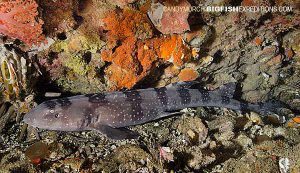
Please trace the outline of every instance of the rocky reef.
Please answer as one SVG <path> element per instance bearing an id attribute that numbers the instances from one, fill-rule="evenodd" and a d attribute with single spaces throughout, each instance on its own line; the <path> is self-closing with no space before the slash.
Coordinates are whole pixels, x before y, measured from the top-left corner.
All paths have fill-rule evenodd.
<path id="1" fill-rule="evenodd" d="M 300 113 L 300 2 L 287 0 L 243 0 L 239 1 L 227 0 L 214 1 L 196 0 L 115 0 L 2 0 L 0 4 L 0 164 L 4 172 L 78 172 L 82 173 L 97 172 L 278 172 L 282 173 L 299 172 L 300 166 Z M 180 115 L 128 128 L 141 134 L 138 139 L 117 141 L 111 140 L 102 135 L 92 131 L 76 132 L 59 132 L 36 129 L 22 122 L 22 117 L 39 103 L 54 98 L 107 91 L 125 90 L 165 86 L 171 83 L 198 80 L 204 88 L 212 90 L 230 82 L 236 82 L 235 97 L 248 103 L 258 103 L 273 99 L 279 100 L 292 108 L 283 124 L 273 117 L 263 117 L 254 112 L 238 112 L 223 108 L 198 107 L 181 110 Z M 252 10 L 260 6 L 260 11 L 218 11 L 208 7 L 222 7 L 220 6 Z"/>

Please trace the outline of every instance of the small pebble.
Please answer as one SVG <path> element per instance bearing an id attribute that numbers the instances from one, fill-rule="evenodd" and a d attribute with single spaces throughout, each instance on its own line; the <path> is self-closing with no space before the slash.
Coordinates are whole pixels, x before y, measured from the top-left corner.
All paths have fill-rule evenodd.
<path id="1" fill-rule="evenodd" d="M 159 123 L 154 123 L 154 126 L 157 127 L 159 126 Z"/>
<path id="2" fill-rule="evenodd" d="M 117 148 L 116 145 L 112 145 L 111 148 L 113 150 Z"/>
<path id="3" fill-rule="evenodd" d="M 217 144 L 216 145 L 216 141 L 211 141 L 209 145 L 209 147 L 211 150 L 216 148 Z"/>
<path id="4" fill-rule="evenodd" d="M 263 124 L 263 122 L 259 114 L 258 114 L 254 112 L 250 112 L 249 118 L 254 124 L 261 125 Z"/>
<path id="5" fill-rule="evenodd" d="M 195 132 L 191 130 L 188 130 L 187 132 L 188 136 L 192 139 L 194 139 L 196 136 Z"/>
<path id="6" fill-rule="evenodd" d="M 57 158 L 57 152 L 53 151 L 55 152 L 51 152 L 49 156 L 50 159 L 54 159 Z"/>

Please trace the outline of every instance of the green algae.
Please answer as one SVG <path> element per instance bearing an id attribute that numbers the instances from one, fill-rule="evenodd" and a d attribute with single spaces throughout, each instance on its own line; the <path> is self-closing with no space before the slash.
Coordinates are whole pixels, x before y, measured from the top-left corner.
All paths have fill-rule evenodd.
<path id="1" fill-rule="evenodd" d="M 88 68 L 86 63 L 83 60 L 82 56 L 79 54 L 75 54 L 77 55 L 72 56 L 72 53 L 70 57 L 69 55 L 68 58 L 62 60 L 64 66 L 65 66 L 72 70 L 73 72 L 83 76 L 84 74 L 85 76 L 88 71 Z"/>

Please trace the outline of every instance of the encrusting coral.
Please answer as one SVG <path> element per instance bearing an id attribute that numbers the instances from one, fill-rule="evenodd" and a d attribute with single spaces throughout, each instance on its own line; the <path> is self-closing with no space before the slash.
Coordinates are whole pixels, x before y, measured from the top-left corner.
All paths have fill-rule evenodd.
<path id="1" fill-rule="evenodd" d="M 147 17 L 147 16 L 139 11 L 128 9 L 123 10 L 125 11 L 110 13 L 104 20 L 104 29 L 108 31 L 107 34 L 108 45 L 106 50 L 102 51 L 101 58 L 105 61 L 114 63 L 105 70 L 112 85 L 112 89 L 131 88 L 138 82 L 148 75 L 154 67 L 156 67 L 160 62 L 164 63 L 167 61 L 179 66 L 183 65 L 183 63 L 189 60 L 191 56 L 191 52 L 188 46 L 184 44 L 181 36 L 177 35 L 157 37 L 154 37 L 153 30 Z"/>
<path id="2" fill-rule="evenodd" d="M 77 93 L 83 93 L 98 92 L 103 90 L 103 85 L 104 76 L 100 75 L 99 74 L 103 65 L 104 65 L 99 58 L 101 48 L 106 44 L 102 39 L 102 31 L 101 27 L 103 24 L 102 19 L 107 10 L 112 9 L 108 4 L 95 0 L 88 1 L 66 0 L 67 1 L 59 0 L 55 1 L 47 0 L 45 2 L 41 3 L 45 25 L 45 30 L 47 35 L 55 39 L 55 42 L 46 50 L 38 54 L 38 60 L 44 72 L 48 74 L 51 81 L 55 81 L 55 84 L 62 88 L 62 90 Z"/>
<path id="3" fill-rule="evenodd" d="M 46 40 L 42 33 L 42 28 L 43 22 L 41 19 L 37 19 L 38 13 L 37 9 L 38 5 L 34 0 L 6 0 L 0 2 L 0 33 L 1 33 L 10 37 L 19 39 L 29 46 L 35 45 L 39 45 Z"/>

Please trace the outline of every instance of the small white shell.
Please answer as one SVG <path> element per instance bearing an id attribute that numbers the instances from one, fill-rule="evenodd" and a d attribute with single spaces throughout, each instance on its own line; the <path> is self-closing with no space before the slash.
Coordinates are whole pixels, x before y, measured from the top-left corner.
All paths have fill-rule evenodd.
<path id="1" fill-rule="evenodd" d="M 283 173 L 287 173 L 289 169 L 290 163 L 288 158 L 282 158 L 279 160 L 279 164 L 280 172 Z"/>

